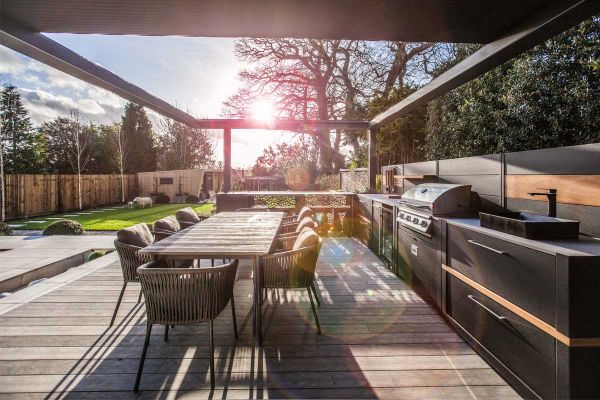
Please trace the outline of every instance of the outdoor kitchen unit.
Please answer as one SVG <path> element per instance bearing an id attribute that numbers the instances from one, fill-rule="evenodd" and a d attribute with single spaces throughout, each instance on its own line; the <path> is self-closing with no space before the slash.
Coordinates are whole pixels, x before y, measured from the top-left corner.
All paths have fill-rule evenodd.
<path id="1" fill-rule="evenodd" d="M 471 200 L 472 194 L 470 185 L 434 183 L 425 183 L 416 186 L 406 191 L 400 200 L 397 215 L 397 243 L 398 255 L 397 272 L 411 287 L 425 298 L 439 306 L 441 302 L 441 254 L 440 250 L 441 236 L 441 230 L 439 216 L 448 217 L 467 216 L 471 211 Z"/>

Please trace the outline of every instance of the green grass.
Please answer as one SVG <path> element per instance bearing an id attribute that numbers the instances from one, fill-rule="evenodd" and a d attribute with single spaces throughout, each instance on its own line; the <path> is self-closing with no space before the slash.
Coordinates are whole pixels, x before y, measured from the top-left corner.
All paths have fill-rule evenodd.
<path id="1" fill-rule="evenodd" d="M 186 207 L 192 207 L 198 214 L 210 214 L 214 208 L 213 204 L 162 204 L 151 207 L 130 209 L 126 207 L 115 210 L 94 213 L 90 215 L 70 216 L 64 216 L 78 213 L 80 211 L 74 210 L 64 214 L 58 214 L 28 219 L 10 221 L 10 224 L 23 224 L 23 226 L 12 228 L 22 230 L 41 230 L 56 220 L 48 220 L 43 223 L 30 223 L 27 221 L 45 220 L 49 217 L 54 218 L 62 218 L 77 221 L 82 224 L 86 230 L 95 231 L 115 231 L 125 227 L 131 226 L 141 222 L 150 223 L 169 215 L 174 215 L 177 210 Z M 112 208 L 110 205 L 102 208 Z M 84 210 L 81 212 L 88 212 L 91 210 Z"/>

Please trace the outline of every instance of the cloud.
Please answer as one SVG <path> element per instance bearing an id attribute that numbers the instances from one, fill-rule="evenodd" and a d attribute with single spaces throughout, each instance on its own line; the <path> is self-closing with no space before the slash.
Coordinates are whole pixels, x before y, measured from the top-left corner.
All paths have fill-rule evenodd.
<path id="1" fill-rule="evenodd" d="M 70 97 L 56 94 L 40 89 L 21 89 L 24 105 L 29 110 L 33 123 L 40 124 L 61 115 L 68 115 L 72 109 L 79 109 L 79 110 L 84 121 L 90 121 L 103 124 L 109 124 L 117 120 L 121 116 L 123 105 L 116 105 L 111 102 L 105 102 L 100 98 L 84 98 L 74 99 Z"/>

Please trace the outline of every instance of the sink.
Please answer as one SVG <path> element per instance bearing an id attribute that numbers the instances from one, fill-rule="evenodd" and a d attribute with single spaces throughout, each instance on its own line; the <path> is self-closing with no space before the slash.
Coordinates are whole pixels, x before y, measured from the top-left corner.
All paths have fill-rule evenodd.
<path id="1" fill-rule="evenodd" d="M 544 216 L 532 213 L 522 212 L 509 212 L 498 215 L 480 212 L 480 224 L 483 227 L 529 239 L 538 240 L 579 240 L 579 221 L 575 221 Z"/>

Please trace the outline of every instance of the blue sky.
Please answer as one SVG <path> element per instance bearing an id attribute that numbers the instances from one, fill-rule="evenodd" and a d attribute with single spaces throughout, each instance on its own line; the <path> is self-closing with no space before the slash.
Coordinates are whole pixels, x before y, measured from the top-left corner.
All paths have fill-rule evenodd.
<path id="1" fill-rule="evenodd" d="M 56 34 L 48 34 L 51 38 L 136 85 L 197 117 L 216 118 L 221 116 L 222 102 L 239 88 L 237 73 L 247 66 L 236 60 L 233 51 L 234 39 L 218 38 L 152 37 Z M 111 123 L 120 119 L 125 101 L 117 96 L 76 79 L 0 45 L 0 78 L 3 83 L 11 82 L 22 90 L 25 103 L 36 125 L 60 115 L 67 114 L 70 108 L 78 107 L 85 119 L 98 123 Z M 289 141 L 292 134 L 277 132 L 247 131 L 234 131 L 232 137 L 233 165 L 238 166 L 251 165 L 263 148 L 274 142 Z M 222 145 L 218 139 L 217 148 L 217 158 L 221 159 Z M 150 110 L 151 118 L 155 124 L 160 117 Z"/>

